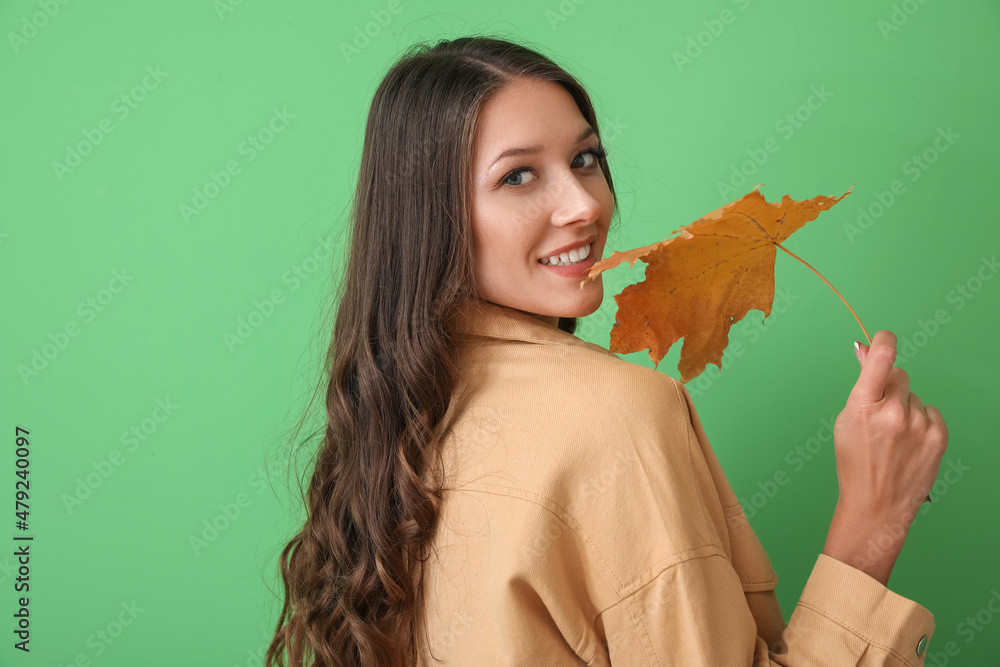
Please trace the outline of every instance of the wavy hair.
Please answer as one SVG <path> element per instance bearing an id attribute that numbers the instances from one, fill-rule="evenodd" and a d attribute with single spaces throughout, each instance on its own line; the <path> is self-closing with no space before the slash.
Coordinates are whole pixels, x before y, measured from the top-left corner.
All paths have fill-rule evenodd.
<path id="1" fill-rule="evenodd" d="M 305 498 L 305 524 L 282 550 L 278 565 L 284 585 L 284 604 L 265 658 L 266 667 L 313 667 L 370 665 L 393 666 L 416 663 L 414 635 L 421 601 L 422 569 L 438 515 L 441 473 L 437 447 L 457 376 L 454 335 L 447 322 L 474 285 L 471 203 L 473 140 L 483 104 L 516 77 L 531 77 L 558 83 L 572 96 L 585 120 L 601 135 L 590 98 L 578 81 L 543 54 L 512 42 L 483 35 L 413 45 L 388 71 L 375 92 L 367 118 L 357 185 L 351 209 L 351 241 L 324 370 L 326 423 Z M 559 329 L 573 333 L 577 318 L 559 318 Z M 614 196 L 608 164 L 603 157 L 598 161 Z"/>

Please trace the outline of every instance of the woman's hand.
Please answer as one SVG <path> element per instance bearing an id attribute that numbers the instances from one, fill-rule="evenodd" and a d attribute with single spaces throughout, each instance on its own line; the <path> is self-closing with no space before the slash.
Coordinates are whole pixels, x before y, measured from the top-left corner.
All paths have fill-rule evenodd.
<path id="1" fill-rule="evenodd" d="M 908 373 L 893 365 L 896 358 L 896 337 L 891 331 L 879 331 L 874 336 L 871 347 L 860 345 L 857 356 L 861 365 L 860 375 L 848 398 L 846 406 L 834 422 L 834 442 L 840 493 L 824 553 L 865 571 L 885 584 L 917 510 L 931 489 L 947 446 L 948 434 L 942 415 L 934 406 L 924 406 L 919 396 L 911 391 Z"/>

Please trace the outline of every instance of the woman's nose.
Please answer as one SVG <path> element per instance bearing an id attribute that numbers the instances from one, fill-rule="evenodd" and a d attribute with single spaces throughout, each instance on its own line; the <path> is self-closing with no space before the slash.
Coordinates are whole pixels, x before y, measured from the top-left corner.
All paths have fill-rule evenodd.
<path id="1" fill-rule="evenodd" d="M 555 204 L 552 210 L 552 223 L 561 226 L 567 225 L 577 222 L 588 224 L 592 222 L 600 216 L 601 210 L 600 202 L 589 190 L 581 179 L 574 175 L 569 175 L 558 180 L 553 186 L 552 198 Z"/>

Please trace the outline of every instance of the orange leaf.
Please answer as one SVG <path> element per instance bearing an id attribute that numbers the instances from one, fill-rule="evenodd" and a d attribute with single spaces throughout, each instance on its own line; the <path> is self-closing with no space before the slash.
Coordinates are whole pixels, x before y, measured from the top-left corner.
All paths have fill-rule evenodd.
<path id="1" fill-rule="evenodd" d="M 758 191 L 759 185 L 749 193 L 676 230 L 682 234 L 648 246 L 623 252 L 614 252 L 591 267 L 581 285 L 627 260 L 633 267 L 638 259 L 648 264 L 643 281 L 626 287 L 615 299 L 618 309 L 610 340 L 610 352 L 629 353 L 648 348 L 651 359 L 656 366 L 678 339 L 685 338 L 678 367 L 685 383 L 703 372 L 709 362 L 720 367 L 730 328 L 752 309 L 762 310 L 766 318 L 770 314 L 774 296 L 774 265 L 777 245 L 849 193 L 850 189 L 839 197 L 820 196 L 796 202 L 786 194 L 779 203 L 767 203 Z"/>

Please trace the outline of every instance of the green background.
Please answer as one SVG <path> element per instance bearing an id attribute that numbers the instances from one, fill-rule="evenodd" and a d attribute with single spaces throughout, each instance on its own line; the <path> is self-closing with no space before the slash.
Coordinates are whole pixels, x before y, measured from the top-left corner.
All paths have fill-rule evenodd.
<path id="1" fill-rule="evenodd" d="M 924 505 L 894 570 L 889 588 L 930 608 L 937 622 L 927 664 L 994 665 L 1000 660 L 1000 585 L 997 479 L 996 339 L 1000 285 L 990 261 L 1000 249 L 996 196 L 1000 148 L 1000 6 L 993 0 L 813 3 L 750 0 L 679 3 L 579 1 L 471 3 L 400 0 L 396 3 L 27 2 L 0 3 L 0 89 L 3 93 L 0 249 L 3 283 L 2 485 L 5 541 L 14 545 L 14 427 L 31 431 L 31 654 L 14 651 L 11 629 L 16 600 L 13 546 L 0 549 L 1 664 L 69 665 L 81 655 L 93 665 L 257 665 L 281 605 L 275 559 L 303 517 L 287 472 L 294 425 L 307 406 L 329 337 L 331 282 L 342 266 L 345 218 L 357 171 L 367 109 L 380 77 L 406 46 L 421 40 L 483 33 L 522 40 L 550 55 L 582 80 L 594 97 L 621 205 L 621 220 L 607 251 L 651 243 L 760 184 L 767 200 L 853 193 L 786 242 L 839 289 L 871 332 L 888 328 L 915 347 L 905 362 L 915 392 L 945 415 L 951 436 L 931 505 Z M 709 436 L 780 577 L 778 593 L 787 621 L 824 541 L 838 491 L 833 446 L 819 440 L 824 422 L 840 412 L 859 371 L 851 344 L 864 336 L 848 310 L 808 268 L 779 252 L 775 276 L 784 312 L 752 312 L 733 327 L 724 373 L 711 371 L 688 384 Z M 578 329 L 579 336 L 605 346 L 615 311 L 613 295 L 642 276 L 642 263 L 605 274 L 605 304 Z M 678 343 L 658 368 L 677 377 Z M 652 366 L 644 351 L 626 358 Z"/>

